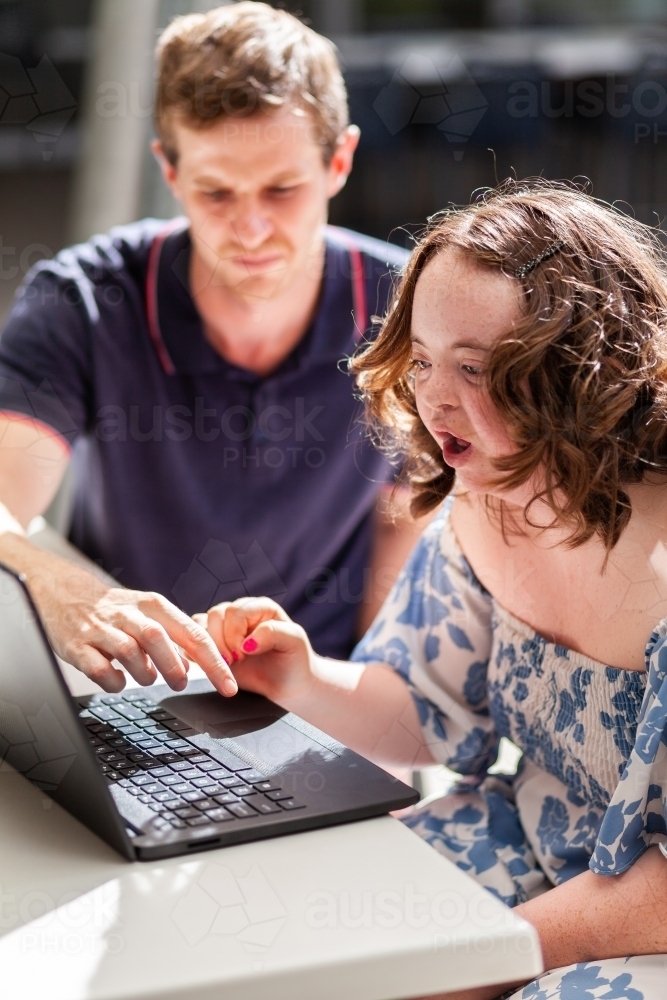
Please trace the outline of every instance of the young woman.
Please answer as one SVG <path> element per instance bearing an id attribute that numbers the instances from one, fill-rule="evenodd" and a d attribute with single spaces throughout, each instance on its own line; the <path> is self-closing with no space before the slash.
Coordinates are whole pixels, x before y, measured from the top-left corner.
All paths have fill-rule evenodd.
<path id="1" fill-rule="evenodd" d="M 659 1000 L 667 995 L 667 339 L 667 266 L 659 242 L 650 231 L 569 185 L 505 184 L 467 208 L 441 214 L 414 252 L 380 336 L 353 363 L 372 418 L 396 453 L 406 454 L 416 513 L 445 504 L 425 532 L 380 614 L 348 664 L 315 657 L 304 632 L 267 599 L 249 599 L 209 611 L 208 628 L 243 688 L 263 693 L 382 765 L 419 767 L 439 761 L 467 777 L 451 793 L 416 810 L 405 820 L 413 830 L 518 911 L 539 930 L 547 972 L 538 981 L 465 991 L 456 996 L 485 1000 L 505 992 L 533 1000 Z M 501 736 L 509 737 L 524 753 L 516 778 L 489 777 Z"/>

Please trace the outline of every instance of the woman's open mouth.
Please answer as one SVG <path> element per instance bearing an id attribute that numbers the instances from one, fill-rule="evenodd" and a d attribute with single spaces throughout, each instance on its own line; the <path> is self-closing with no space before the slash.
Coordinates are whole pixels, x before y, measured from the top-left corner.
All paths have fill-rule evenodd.
<path id="1" fill-rule="evenodd" d="M 471 448 L 471 443 L 465 439 L 457 437 L 449 433 L 445 433 L 442 449 L 445 462 L 451 466 L 460 465 Z"/>

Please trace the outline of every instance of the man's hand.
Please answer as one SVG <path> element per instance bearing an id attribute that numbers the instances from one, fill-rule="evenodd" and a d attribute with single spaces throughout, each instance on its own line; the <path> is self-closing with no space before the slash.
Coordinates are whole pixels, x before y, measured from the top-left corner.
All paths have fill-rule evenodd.
<path id="1" fill-rule="evenodd" d="M 160 675 L 173 690 L 182 690 L 187 684 L 188 658 L 199 664 L 218 691 L 227 697 L 236 694 L 239 686 L 206 630 L 174 606 L 161 595 L 110 587 L 85 570 L 57 556 L 37 549 L 21 535 L 7 531 L 0 536 L 0 561 L 24 574 L 30 592 L 42 619 L 55 652 L 64 660 L 75 666 L 106 691 L 117 692 L 126 685 L 123 673 L 112 666 L 111 660 L 117 660 L 140 685 L 151 685 Z"/>
<path id="2" fill-rule="evenodd" d="M 292 621 L 277 603 L 268 598 L 243 598 L 231 603 L 223 603 L 210 609 L 207 615 L 195 615 L 195 620 L 205 628 L 226 660 L 233 664 L 234 673 L 241 688 L 261 694 L 282 705 L 306 694 L 313 679 L 313 651 L 304 629 Z"/>

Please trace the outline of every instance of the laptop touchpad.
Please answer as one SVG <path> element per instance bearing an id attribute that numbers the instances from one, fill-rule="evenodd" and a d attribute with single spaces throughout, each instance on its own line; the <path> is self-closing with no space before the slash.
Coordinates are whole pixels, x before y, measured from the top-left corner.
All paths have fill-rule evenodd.
<path id="1" fill-rule="evenodd" d="M 161 699 L 160 704 L 163 709 L 171 712 L 198 732 L 208 732 L 212 737 L 225 738 L 232 738 L 255 732 L 269 727 L 287 713 L 284 709 L 262 697 L 248 692 L 240 692 L 232 698 L 225 698 L 215 692 L 200 694 L 182 695 Z"/>

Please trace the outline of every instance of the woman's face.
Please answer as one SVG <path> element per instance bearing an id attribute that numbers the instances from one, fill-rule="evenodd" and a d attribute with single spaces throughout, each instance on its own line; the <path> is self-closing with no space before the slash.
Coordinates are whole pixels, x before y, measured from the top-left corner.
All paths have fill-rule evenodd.
<path id="1" fill-rule="evenodd" d="M 445 462 L 456 470 L 457 481 L 467 489 L 479 493 L 494 492 L 508 500 L 517 499 L 490 486 L 499 474 L 492 461 L 516 450 L 485 388 L 485 372 L 489 350 L 500 337 L 508 334 L 520 316 L 520 285 L 499 272 L 479 267 L 458 252 L 446 249 L 430 260 L 419 278 L 415 289 L 411 332 L 416 401 L 421 420 L 442 449 Z"/>

